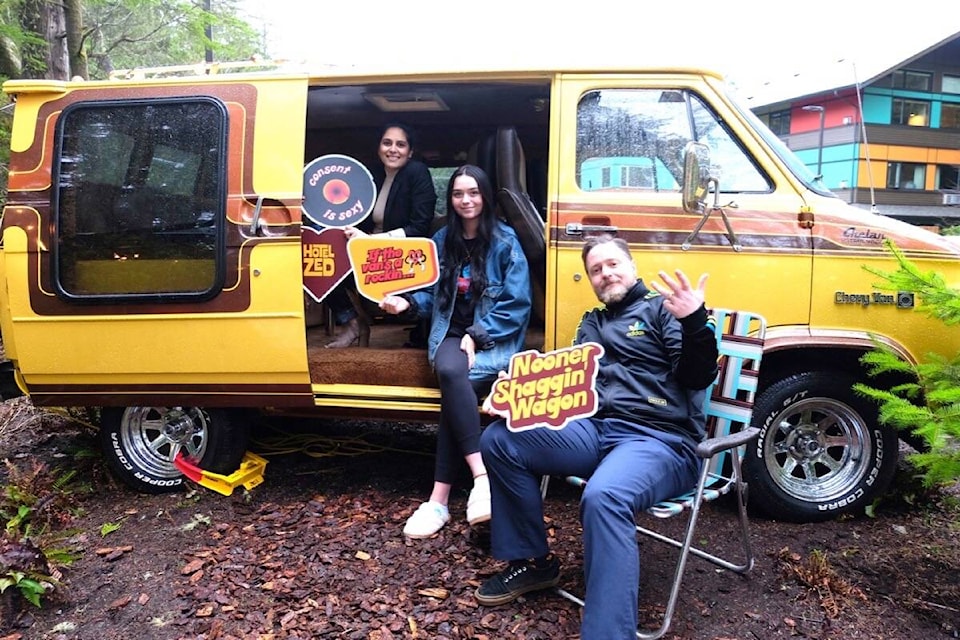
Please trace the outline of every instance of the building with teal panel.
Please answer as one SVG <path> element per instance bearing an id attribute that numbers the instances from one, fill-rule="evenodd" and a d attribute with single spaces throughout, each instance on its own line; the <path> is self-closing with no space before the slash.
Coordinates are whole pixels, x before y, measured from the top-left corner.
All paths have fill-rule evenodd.
<path id="1" fill-rule="evenodd" d="M 798 73 L 789 80 L 769 83 L 744 97 L 752 109 L 822 181 L 823 185 L 850 203 L 911 222 L 943 226 L 960 224 L 960 32 L 895 63 L 880 61 L 872 68 L 839 60 L 803 77 Z"/>
<path id="2" fill-rule="evenodd" d="M 639 157 L 616 157 L 595 157 L 586 159 L 580 166 L 580 183 L 585 190 L 618 189 L 622 188 L 664 190 L 680 191 L 680 186 L 671 172 L 659 158 Z"/>

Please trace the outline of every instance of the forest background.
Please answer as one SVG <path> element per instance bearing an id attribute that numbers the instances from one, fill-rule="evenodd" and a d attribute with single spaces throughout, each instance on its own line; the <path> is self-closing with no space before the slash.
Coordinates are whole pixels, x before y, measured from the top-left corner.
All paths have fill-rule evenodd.
<path id="1" fill-rule="evenodd" d="M 246 21 L 241 0 L 0 0 L 0 82 L 13 78 L 65 80 L 78 77 L 89 80 L 104 79 L 114 72 L 130 68 L 222 61 L 255 60 L 263 54 L 264 46 L 261 35 Z M 5 201 L 12 105 L 3 93 L 0 97 L 0 202 Z"/>

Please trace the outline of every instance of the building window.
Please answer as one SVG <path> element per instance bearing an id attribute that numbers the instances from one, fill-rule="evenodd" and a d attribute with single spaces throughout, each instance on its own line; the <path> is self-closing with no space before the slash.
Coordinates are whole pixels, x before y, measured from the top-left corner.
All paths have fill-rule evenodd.
<path id="1" fill-rule="evenodd" d="M 960 94 L 960 76 L 954 76 L 944 75 L 942 81 L 942 93 Z"/>
<path id="2" fill-rule="evenodd" d="M 947 103 L 943 103 L 941 111 L 940 127 L 946 129 L 960 129 L 960 104 Z"/>
<path id="3" fill-rule="evenodd" d="M 649 166 L 625 166 L 621 168 L 621 185 L 636 188 L 651 188 L 655 185 L 654 170 L 653 164 L 649 162 Z"/>
<path id="4" fill-rule="evenodd" d="M 773 112 L 769 114 L 768 126 L 775 135 L 780 136 L 785 136 L 790 133 L 791 115 L 789 110 L 785 110 L 783 111 Z"/>
<path id="5" fill-rule="evenodd" d="M 926 166 L 922 164 L 908 163 L 893 162 L 888 163 L 887 180 L 887 188 L 895 189 L 916 190 L 920 190 L 924 189 L 925 183 L 925 174 Z"/>
<path id="6" fill-rule="evenodd" d="M 939 190 L 949 190 L 953 191 L 960 190 L 960 167 L 949 165 L 936 165 L 936 171 L 935 188 Z"/>
<path id="7" fill-rule="evenodd" d="M 58 123 L 56 148 L 59 155 L 54 164 L 56 238 L 54 254 L 57 292 L 65 298 L 87 301 L 148 300 L 156 302 L 203 298 L 214 295 L 223 282 L 225 266 L 223 227 L 226 196 L 226 107 L 216 99 L 180 99 L 78 103 L 65 110 Z"/>
<path id="8" fill-rule="evenodd" d="M 936 165 L 935 188 L 939 190 L 948 190 L 953 191 L 960 190 L 960 167 L 952 165 Z"/>
<path id="9" fill-rule="evenodd" d="M 892 77 L 892 88 L 927 92 L 931 91 L 933 73 L 903 70 L 893 72 Z"/>
<path id="10" fill-rule="evenodd" d="M 911 126 L 929 126 L 930 103 L 926 101 L 921 101 L 897 98 L 894 98 L 891 120 L 892 124 L 906 125 Z"/>

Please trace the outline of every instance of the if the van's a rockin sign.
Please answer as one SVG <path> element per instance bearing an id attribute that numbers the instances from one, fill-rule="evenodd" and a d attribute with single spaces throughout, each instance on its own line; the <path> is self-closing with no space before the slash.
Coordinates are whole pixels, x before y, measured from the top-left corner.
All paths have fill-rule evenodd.
<path id="1" fill-rule="evenodd" d="M 911 292 L 906 292 L 886 293 L 877 291 L 862 293 L 852 293 L 844 291 L 836 291 L 834 294 L 834 303 L 841 305 L 855 305 L 866 307 L 873 305 L 889 305 L 904 309 L 912 309 L 915 305 L 915 295 Z"/>
<path id="2" fill-rule="evenodd" d="M 376 197 L 376 186 L 372 176 L 364 165 L 352 157 L 336 154 L 320 156 L 308 164 L 304 168 L 303 191 L 303 211 L 307 218 L 317 226 L 341 228 L 356 225 L 371 213 Z"/>
<path id="3" fill-rule="evenodd" d="M 368 299 L 378 302 L 388 296 L 418 289 L 434 284 L 439 277 L 439 260 L 436 244 L 429 238 L 388 238 L 367 236 L 351 239 L 346 245 L 358 292 Z"/>

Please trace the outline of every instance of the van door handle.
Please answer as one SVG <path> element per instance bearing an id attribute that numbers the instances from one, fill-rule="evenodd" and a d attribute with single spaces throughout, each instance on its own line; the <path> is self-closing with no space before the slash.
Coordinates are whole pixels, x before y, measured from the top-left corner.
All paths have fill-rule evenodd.
<path id="1" fill-rule="evenodd" d="M 254 236 L 259 235 L 260 226 L 260 217 L 265 196 L 258 196 L 254 212 L 252 216 L 249 228 L 249 233 Z"/>
<path id="2" fill-rule="evenodd" d="M 611 233 L 616 234 L 618 230 L 618 227 L 609 225 L 601 225 L 589 224 L 585 225 L 578 222 L 574 222 L 565 224 L 565 234 L 571 236 L 581 236 L 588 233 Z"/>
<path id="3" fill-rule="evenodd" d="M 266 224 L 262 222 L 261 217 L 263 206 L 267 200 L 272 202 L 271 206 L 282 205 L 289 214 L 289 209 L 284 203 L 284 198 L 289 197 L 285 194 L 271 195 L 273 196 L 256 195 L 256 203 L 254 211 L 252 215 L 248 231 L 251 236 L 256 236 L 269 235 Z M 291 219 L 288 214 L 288 221 Z M 249 198 L 254 196 L 244 196 Z"/>

